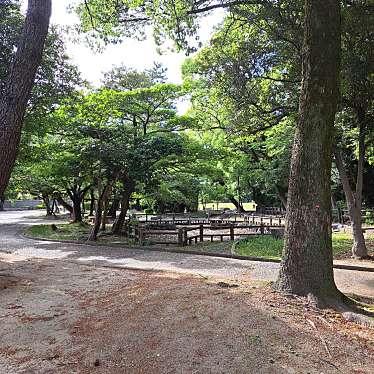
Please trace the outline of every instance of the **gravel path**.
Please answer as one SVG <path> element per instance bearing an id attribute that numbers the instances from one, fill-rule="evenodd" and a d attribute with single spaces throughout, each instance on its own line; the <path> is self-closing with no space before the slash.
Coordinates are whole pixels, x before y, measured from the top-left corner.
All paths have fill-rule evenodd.
<path id="1" fill-rule="evenodd" d="M 197 274 L 206 277 L 237 279 L 247 279 L 259 281 L 275 281 L 280 266 L 275 263 L 248 261 L 175 253 L 156 252 L 129 248 L 117 248 L 101 246 L 83 245 L 34 240 L 23 237 L 22 233 L 27 226 L 48 222 L 43 216 L 44 211 L 8 211 L 0 213 L 0 252 L 12 254 L 14 258 L 26 259 L 39 258 L 72 261 L 76 263 L 123 268 L 128 268 L 148 270 L 159 270 L 190 274 Z M 344 292 L 353 293 L 364 296 L 374 297 L 374 273 L 342 270 L 335 269 L 334 273 L 339 288 Z"/>

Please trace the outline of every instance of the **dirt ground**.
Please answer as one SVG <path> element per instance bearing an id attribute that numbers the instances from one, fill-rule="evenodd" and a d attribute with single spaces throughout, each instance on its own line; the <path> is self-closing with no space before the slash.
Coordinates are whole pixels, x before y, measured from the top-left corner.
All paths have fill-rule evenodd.
<path id="1" fill-rule="evenodd" d="M 83 265 L 67 261 L 28 259 L 12 254 L 1 254 L 0 271 L 0 374 L 25 373 L 172 373 L 189 374 L 230 373 L 374 373 L 374 331 L 343 320 L 334 311 L 320 311 L 308 306 L 302 298 L 287 298 L 272 292 L 270 288 L 247 279 L 224 279 L 196 277 L 172 273 L 108 268 Z"/>

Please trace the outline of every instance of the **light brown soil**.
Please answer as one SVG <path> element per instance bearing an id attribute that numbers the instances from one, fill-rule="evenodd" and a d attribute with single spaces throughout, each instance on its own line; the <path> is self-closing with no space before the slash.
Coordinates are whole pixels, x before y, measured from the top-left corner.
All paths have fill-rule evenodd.
<path id="1" fill-rule="evenodd" d="M 226 373 L 374 373 L 374 331 L 342 320 L 339 314 L 332 311 L 318 311 L 307 305 L 303 298 L 286 298 L 272 292 L 269 287 L 245 281 L 194 277 L 170 273 L 100 268 L 64 261 L 26 260 L 13 255 L 2 255 L 0 266 L 0 373 L 153 373 Z M 234 284 L 239 287 L 226 287 Z"/>

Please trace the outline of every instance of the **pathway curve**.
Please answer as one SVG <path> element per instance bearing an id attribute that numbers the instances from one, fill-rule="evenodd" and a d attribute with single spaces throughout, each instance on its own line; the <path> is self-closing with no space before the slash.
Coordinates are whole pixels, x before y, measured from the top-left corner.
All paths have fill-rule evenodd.
<path id="1" fill-rule="evenodd" d="M 275 263 L 239 260 L 178 253 L 168 253 L 129 248 L 119 248 L 54 242 L 29 239 L 21 235 L 27 226 L 48 222 L 43 216 L 44 211 L 7 211 L 0 213 L 0 252 L 12 254 L 22 259 L 38 258 L 74 261 L 80 263 L 147 270 L 160 270 L 233 279 L 245 279 L 261 281 L 275 281 L 280 264 Z M 334 274 L 338 286 L 342 291 L 370 297 L 374 297 L 374 273 L 335 269 Z"/>

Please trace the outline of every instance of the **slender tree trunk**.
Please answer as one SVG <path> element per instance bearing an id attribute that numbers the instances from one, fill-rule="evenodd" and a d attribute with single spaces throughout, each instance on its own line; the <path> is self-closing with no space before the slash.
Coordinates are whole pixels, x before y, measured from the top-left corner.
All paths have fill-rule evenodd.
<path id="1" fill-rule="evenodd" d="M 340 4 L 338 0 L 306 0 L 305 5 L 302 90 L 300 98 L 299 119 L 295 132 L 292 154 L 288 194 L 288 203 L 286 219 L 285 240 L 280 272 L 274 288 L 280 291 L 312 297 L 319 306 L 336 304 L 342 300 L 342 294 L 338 291 L 334 281 L 333 270 L 331 231 L 331 199 L 330 178 L 331 174 L 333 129 L 338 97 L 338 78 L 340 67 Z"/>
<path id="2" fill-rule="evenodd" d="M 52 209 L 51 211 L 49 195 L 47 193 L 43 193 L 42 196 L 43 201 L 46 209 L 46 214 L 47 216 L 51 216 L 53 213 Z"/>
<path id="3" fill-rule="evenodd" d="M 109 197 L 112 186 L 113 181 L 110 181 L 104 188 L 101 193 L 99 192 L 99 197 L 97 201 L 97 204 L 95 214 L 95 218 L 94 225 L 92 229 L 88 238 L 88 240 L 93 241 L 97 240 L 97 235 L 99 231 L 102 220 L 103 210 L 105 202 Z M 99 191 L 100 191 L 100 185 L 99 187 Z"/>
<path id="4" fill-rule="evenodd" d="M 120 203 L 120 199 L 116 198 L 114 198 L 110 207 L 108 211 L 108 216 L 113 217 L 111 218 L 116 218 L 117 214 L 117 211 L 119 207 Z"/>
<path id="5" fill-rule="evenodd" d="M 279 199 L 280 200 L 283 207 L 285 210 L 287 207 L 287 200 L 284 193 L 281 190 L 277 184 L 275 187 L 277 195 Z"/>
<path id="6" fill-rule="evenodd" d="M 126 180 L 124 183 L 124 192 L 121 199 L 121 207 L 120 212 L 112 227 L 112 233 L 117 235 L 120 234 L 123 228 L 129 206 L 130 198 L 135 188 L 135 183 L 131 182 L 133 181 Z"/>
<path id="7" fill-rule="evenodd" d="M 0 211 L 4 211 L 4 205 L 5 201 L 4 197 L 0 197 Z"/>
<path id="8" fill-rule="evenodd" d="M 104 202 L 103 203 L 103 213 L 101 227 L 102 231 L 104 231 L 106 230 L 106 226 L 108 214 L 109 204 L 109 199 L 112 193 L 112 184 L 110 184 L 107 191 Z"/>
<path id="9" fill-rule="evenodd" d="M 342 184 L 346 200 L 352 228 L 352 232 L 354 241 L 352 248 L 352 256 L 356 258 L 363 258 L 369 255 L 368 253 L 366 245 L 362 228 L 361 205 L 361 198 L 359 201 L 356 197 L 360 198 L 360 194 L 356 195 L 353 193 L 346 170 L 343 161 L 341 154 L 339 150 L 335 148 L 334 150 L 335 160 L 336 166 L 338 170 Z M 358 168 L 357 173 L 363 173 L 363 168 Z M 358 181 L 361 177 L 357 174 Z M 362 183 L 361 185 L 361 192 L 362 190 Z"/>
<path id="10" fill-rule="evenodd" d="M 93 216 L 95 206 L 95 202 L 94 189 L 91 189 L 90 192 L 90 210 L 89 215 L 92 216 Z"/>
<path id="11" fill-rule="evenodd" d="M 7 78 L 3 94 L 0 98 L 0 197 L 4 194 L 6 188 L 17 156 L 24 116 L 26 109 L 28 99 L 32 89 L 37 69 L 41 61 L 44 44 L 47 35 L 51 10 L 51 0 L 29 0 L 27 13 L 24 26 L 16 52 L 10 68 L 10 72 Z"/>

